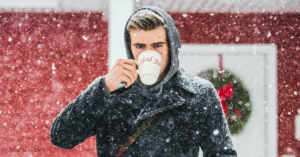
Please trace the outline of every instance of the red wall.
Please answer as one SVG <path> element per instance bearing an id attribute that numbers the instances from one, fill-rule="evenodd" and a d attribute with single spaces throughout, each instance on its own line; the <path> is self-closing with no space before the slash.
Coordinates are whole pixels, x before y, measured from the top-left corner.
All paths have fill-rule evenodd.
<path id="1" fill-rule="evenodd" d="M 278 154 L 281 155 L 286 153 L 290 150 L 294 151 L 295 155 L 299 150 L 299 155 L 296 157 L 300 157 L 300 142 L 295 139 L 294 134 L 294 118 L 300 108 L 300 54 L 300 13 L 294 14 L 264 13 L 256 14 L 252 13 L 246 14 L 218 13 L 211 14 L 207 13 L 186 13 L 187 17 L 182 16 L 185 13 L 170 13 L 176 22 L 176 25 L 179 30 L 182 42 L 185 43 L 194 44 L 198 43 L 205 44 L 270 44 L 272 43 L 276 45 L 278 50 L 277 60 L 278 98 Z M 297 95 L 295 95 L 294 91 L 297 91 Z M 272 34 L 268 37 L 269 32 Z"/>
<path id="2" fill-rule="evenodd" d="M 0 13 L 0 95 L 0 153 L 2 157 L 17 156 L 58 156 L 96 156 L 95 139 L 91 138 L 80 145 L 71 150 L 60 149 L 52 145 L 49 138 L 49 130 L 54 117 L 73 99 L 97 77 L 107 73 L 108 39 L 108 23 L 102 19 L 101 13 Z M 294 117 L 298 112 L 300 96 L 300 43 L 300 14 L 240 14 L 216 13 L 212 15 L 204 13 L 187 13 L 187 17 L 182 16 L 183 13 L 171 13 L 179 30 L 183 43 L 196 43 L 215 44 L 219 43 L 252 44 L 274 43 L 278 50 L 278 138 L 278 155 L 285 153 L 291 148 L 296 154 L 300 148 L 300 143 L 294 138 Z M 54 62 L 55 70 L 51 67 Z M 271 36 L 267 37 L 270 31 Z M 294 91 L 298 92 L 295 96 Z"/>
<path id="3" fill-rule="evenodd" d="M 82 144 L 71 150 L 60 149 L 52 145 L 49 136 L 50 127 L 54 118 L 63 108 L 92 82 L 96 77 L 107 74 L 108 69 L 107 65 L 108 49 L 108 23 L 102 19 L 102 13 L 21 13 L 1 12 L 0 17 L 0 95 L 0 157 L 23 156 L 96 156 L 96 143 L 94 137 L 87 140 Z"/>

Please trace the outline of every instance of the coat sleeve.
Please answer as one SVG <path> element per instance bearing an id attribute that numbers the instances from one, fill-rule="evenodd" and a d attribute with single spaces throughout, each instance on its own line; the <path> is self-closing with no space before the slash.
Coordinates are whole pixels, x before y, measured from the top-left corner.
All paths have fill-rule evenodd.
<path id="1" fill-rule="evenodd" d="M 209 111 L 207 115 L 205 129 L 204 128 L 205 135 L 200 142 L 200 146 L 203 152 L 203 156 L 206 157 L 212 157 L 216 156 L 221 157 L 236 157 L 237 155 L 232 143 L 231 138 L 230 132 L 228 126 L 222 107 L 220 100 L 216 91 L 213 85 L 209 82 L 207 86 L 206 94 L 204 94 L 205 98 L 204 98 L 207 109 Z"/>
<path id="2" fill-rule="evenodd" d="M 53 122 L 51 127 L 50 134 L 50 138 L 52 143 L 56 146 L 67 149 L 70 149 L 83 142 L 87 138 L 96 134 L 96 125 L 101 125 L 101 129 L 105 126 L 101 122 L 101 116 L 106 109 L 111 103 L 111 98 L 115 96 L 114 94 L 110 94 L 108 90 L 104 81 L 104 75 L 94 80 L 85 91 L 84 91 L 68 104 L 58 115 Z"/>

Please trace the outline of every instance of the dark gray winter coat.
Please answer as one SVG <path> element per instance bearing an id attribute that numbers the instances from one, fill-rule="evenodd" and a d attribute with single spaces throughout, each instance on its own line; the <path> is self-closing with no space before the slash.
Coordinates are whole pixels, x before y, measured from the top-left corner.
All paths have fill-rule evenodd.
<path id="1" fill-rule="evenodd" d="M 155 7 L 145 7 L 140 9 L 147 9 L 151 10 L 163 18 L 167 32 L 170 62 L 167 75 L 162 81 L 150 86 L 143 85 L 139 78 L 128 88 L 124 88 L 124 83 L 115 91 L 109 94 L 104 80 L 105 76 L 99 77 L 84 91 L 75 99 L 69 103 L 65 109 L 57 116 L 52 125 L 50 135 L 52 143 L 57 146 L 63 148 L 70 149 L 84 141 L 89 137 L 96 135 L 97 139 L 97 152 L 99 157 L 114 157 L 120 148 L 139 127 L 144 120 L 156 114 L 160 114 L 151 124 L 149 128 L 145 130 L 121 157 L 197 157 L 200 146 L 204 153 L 204 157 L 236 157 L 236 151 L 234 150 L 229 131 L 219 98 L 214 87 L 210 82 L 197 77 L 193 77 L 183 69 L 179 67 L 178 55 L 181 45 L 179 34 L 174 22 L 172 18 L 164 11 Z M 130 48 L 130 38 L 127 30 L 125 28 L 125 39 L 128 58 L 133 59 Z"/>

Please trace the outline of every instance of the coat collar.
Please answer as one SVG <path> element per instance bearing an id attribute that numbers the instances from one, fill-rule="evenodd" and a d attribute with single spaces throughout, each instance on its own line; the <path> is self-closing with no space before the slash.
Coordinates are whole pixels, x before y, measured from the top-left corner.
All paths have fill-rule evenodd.
<path id="1" fill-rule="evenodd" d="M 179 68 L 179 70 L 177 72 L 174 76 L 173 82 L 174 85 L 179 87 L 183 89 L 188 92 L 193 93 L 191 94 L 196 94 L 197 92 L 194 85 L 194 81 L 193 76 L 188 73 L 185 69 L 181 68 Z"/>
<path id="2" fill-rule="evenodd" d="M 145 103 L 145 105 L 140 106 L 144 106 L 139 113 L 136 118 L 135 123 L 137 123 L 142 120 L 146 119 L 156 114 L 165 112 L 167 111 L 183 105 L 186 101 L 186 99 L 190 97 L 190 94 L 195 94 L 197 93 L 193 86 L 193 77 L 187 73 L 184 69 L 180 68 L 174 76 L 162 87 L 162 91 L 156 91 L 161 93 L 157 94 L 153 94 L 147 95 L 148 94 L 143 94 L 142 90 L 137 84 L 133 84 L 131 88 L 125 91 L 120 95 L 119 99 L 127 99 L 130 97 L 134 97 L 136 98 L 141 97 L 145 97 L 145 99 L 150 101 L 144 102 L 138 102 L 141 103 Z M 139 105 L 137 104 L 131 104 L 134 105 Z"/>

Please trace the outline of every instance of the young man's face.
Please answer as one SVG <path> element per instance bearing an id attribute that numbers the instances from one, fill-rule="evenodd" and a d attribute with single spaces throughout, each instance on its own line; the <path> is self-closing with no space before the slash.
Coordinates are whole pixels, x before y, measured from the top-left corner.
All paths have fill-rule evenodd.
<path id="1" fill-rule="evenodd" d="M 168 46 L 165 27 L 164 29 L 163 25 L 158 27 L 152 30 L 145 31 L 140 29 L 130 30 L 129 35 L 130 33 L 131 43 L 131 49 L 135 60 L 137 61 L 140 53 L 146 50 L 152 50 L 156 51 L 162 56 L 162 60 L 161 67 L 160 75 L 163 73 L 167 66 L 168 60 Z"/>

